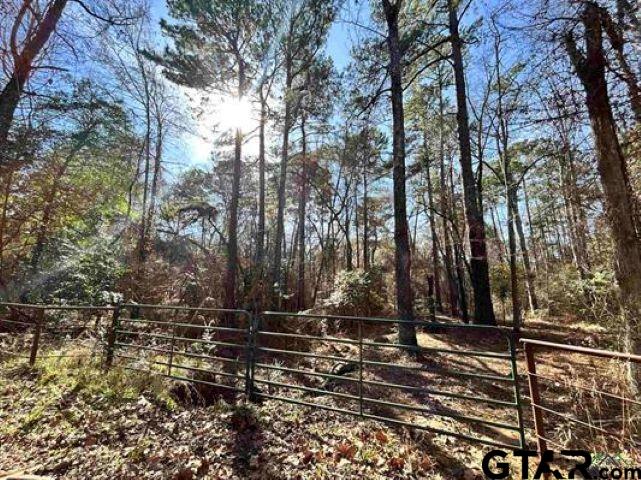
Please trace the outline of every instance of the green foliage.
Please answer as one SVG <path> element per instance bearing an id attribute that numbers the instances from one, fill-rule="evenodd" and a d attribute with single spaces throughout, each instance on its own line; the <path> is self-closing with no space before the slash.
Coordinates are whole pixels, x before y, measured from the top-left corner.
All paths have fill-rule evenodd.
<path id="1" fill-rule="evenodd" d="M 491 264 L 490 273 L 490 279 L 492 291 L 503 304 L 508 298 L 511 290 L 509 265 L 502 263 Z"/>
<path id="2" fill-rule="evenodd" d="M 618 291 L 613 272 L 608 270 L 595 270 L 585 279 L 580 278 L 574 267 L 568 266 L 552 274 L 549 287 L 549 304 L 550 314 L 555 315 L 570 314 L 589 321 L 598 321 L 602 324 L 616 324 L 618 320 Z"/>
<path id="3" fill-rule="evenodd" d="M 139 401 L 142 396 L 160 407 L 170 410 L 177 408 L 176 402 L 171 395 L 168 385 L 161 377 L 143 374 L 137 374 L 115 367 L 106 372 L 102 369 L 99 361 L 88 361 L 83 356 L 89 352 L 82 349 L 67 349 L 59 351 L 51 351 L 48 358 L 40 359 L 35 368 L 25 368 L 24 363 L 3 363 L 3 373 L 0 377 L 0 388 L 17 377 L 36 376 L 39 397 L 33 399 L 26 395 L 24 399 L 25 408 L 20 408 L 25 412 L 14 425 L 6 428 L 0 427 L 0 434 L 15 434 L 18 430 L 25 432 L 46 428 L 41 425 L 44 418 L 52 415 L 52 410 L 57 412 L 62 401 L 74 397 L 97 410 L 108 410 L 119 404 Z M 84 413 L 77 409 L 68 409 L 61 412 L 69 428 L 73 430 L 80 425 Z M 67 355 L 60 358 L 56 355 Z"/>
<path id="4" fill-rule="evenodd" d="M 117 300 L 116 285 L 119 279 L 125 272 L 126 267 L 122 264 L 117 249 L 106 241 L 98 239 L 94 245 L 86 247 L 65 241 L 59 249 L 58 268 L 36 279 L 36 284 L 30 294 L 33 300 L 58 303 L 89 304 L 100 304 L 109 303 Z"/>
<path id="5" fill-rule="evenodd" d="M 338 274 L 335 284 L 335 288 L 325 305 L 334 313 L 342 315 L 377 316 L 386 309 L 385 292 L 382 271 L 378 268 L 374 268 L 367 272 L 361 270 L 343 271 Z"/>

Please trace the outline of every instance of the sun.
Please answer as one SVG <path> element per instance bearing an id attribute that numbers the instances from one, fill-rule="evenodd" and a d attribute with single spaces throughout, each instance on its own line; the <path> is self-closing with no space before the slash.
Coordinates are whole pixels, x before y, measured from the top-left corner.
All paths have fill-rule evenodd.
<path id="1" fill-rule="evenodd" d="M 250 130 L 254 122 L 254 118 L 252 106 L 249 100 L 245 97 L 241 98 L 235 97 L 223 97 L 218 104 L 214 106 L 215 112 L 214 119 L 216 124 L 224 130 L 229 130 L 245 132 Z"/>

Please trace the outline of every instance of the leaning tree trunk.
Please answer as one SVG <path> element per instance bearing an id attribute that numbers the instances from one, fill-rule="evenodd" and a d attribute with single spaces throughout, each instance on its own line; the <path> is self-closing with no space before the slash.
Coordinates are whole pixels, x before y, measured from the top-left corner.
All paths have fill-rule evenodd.
<path id="1" fill-rule="evenodd" d="M 397 0 L 393 5 L 387 0 L 382 0 L 386 18 L 388 30 L 387 43 L 389 51 L 389 71 L 391 83 L 391 90 L 393 125 L 393 172 L 394 210 L 395 270 L 397 307 L 400 318 L 404 320 L 414 320 L 413 300 L 411 280 L 411 259 L 406 208 L 405 141 L 402 74 L 402 54 L 399 35 L 398 18 L 402 0 Z M 414 325 L 407 323 L 399 323 L 399 343 L 406 345 L 418 345 Z"/>
<path id="2" fill-rule="evenodd" d="M 475 313 L 474 318 L 476 323 L 491 325 L 496 325 L 492 302 L 489 275 L 489 268 L 485 235 L 485 227 L 479 194 L 472 165 L 472 159 L 470 139 L 469 118 L 467 106 L 467 98 L 462 51 L 462 42 L 459 31 L 459 22 L 456 4 L 455 0 L 448 0 L 449 25 L 456 90 L 458 135 L 460 152 L 460 159 L 464 189 L 465 213 L 467 222 L 471 256 L 470 261 L 470 274 L 474 298 Z"/>
<path id="3" fill-rule="evenodd" d="M 604 29 L 608 36 L 611 45 L 620 67 L 620 75 L 627 87 L 630 100 L 630 106 L 637 122 L 641 124 L 641 88 L 634 69 L 629 63 L 626 50 L 626 40 L 623 32 L 613 19 L 605 8 L 600 8 L 601 20 Z M 636 18 L 634 14 L 630 16 Z"/>
<path id="4" fill-rule="evenodd" d="M 585 54 L 579 51 L 573 33 L 568 33 L 565 39 L 565 44 L 572 62 L 586 93 L 586 102 L 597 153 L 598 169 L 605 195 L 607 214 L 615 246 L 615 274 L 620 290 L 626 338 L 626 347 L 629 352 L 637 355 L 641 354 L 641 247 L 638 212 L 630 182 L 626 161 L 619 140 L 609 97 L 606 75 L 606 60 L 603 48 L 603 32 L 599 9 L 595 3 L 587 2 L 580 18 L 584 26 L 585 46 Z M 637 394 L 641 388 L 641 367 L 631 362 L 630 374 L 631 386 Z"/>
<path id="5" fill-rule="evenodd" d="M 13 122 L 14 116 L 25 86 L 33 68 L 33 63 L 50 38 L 56 27 L 68 0 L 55 0 L 47 10 L 33 34 L 29 36 L 23 46 L 22 52 L 14 54 L 13 63 L 13 71 L 7 83 L 0 94 L 0 168 L 8 162 L 8 157 L 5 155 L 9 131 Z M 30 2 L 25 1 L 15 22 L 20 23 L 26 12 Z"/>

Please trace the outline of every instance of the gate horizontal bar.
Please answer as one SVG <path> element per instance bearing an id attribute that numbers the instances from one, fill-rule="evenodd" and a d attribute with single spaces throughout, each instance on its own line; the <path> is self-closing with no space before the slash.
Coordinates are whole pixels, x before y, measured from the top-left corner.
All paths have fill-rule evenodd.
<path id="1" fill-rule="evenodd" d="M 183 327 L 200 329 L 205 330 L 209 329 L 213 330 L 222 331 L 238 332 L 247 333 L 247 328 L 224 327 L 212 325 L 202 325 L 179 322 L 158 321 L 146 319 L 141 319 L 121 318 L 120 321 L 125 322 L 139 323 L 152 324 L 165 325 L 174 327 Z"/>
<path id="2" fill-rule="evenodd" d="M 174 350 L 173 354 L 196 358 L 199 358 L 215 360 L 225 362 L 244 364 L 245 362 L 244 360 L 222 357 L 198 354 L 176 350 Z M 115 342 L 114 345 L 123 347 L 128 348 L 133 348 L 137 349 L 170 354 L 171 350 L 141 345 L 118 342 Z"/>
<path id="3" fill-rule="evenodd" d="M 193 311 L 204 311 L 226 313 L 236 313 L 244 315 L 251 317 L 251 315 L 248 311 L 239 309 L 212 308 L 206 307 L 173 306 L 169 305 L 140 304 L 134 303 L 125 303 L 120 305 L 121 307 L 126 308 L 140 308 L 149 309 L 170 310 Z"/>
<path id="4" fill-rule="evenodd" d="M 256 347 L 256 350 L 261 352 L 276 353 L 293 355 L 298 356 L 304 356 L 304 357 L 321 359 L 339 361 L 339 362 L 358 363 L 358 359 L 348 358 L 341 357 L 328 355 L 316 354 L 310 352 L 294 351 L 285 350 L 263 347 Z"/>
<path id="5" fill-rule="evenodd" d="M 182 369 L 202 373 L 206 373 L 240 379 L 244 379 L 246 377 L 242 375 L 225 372 L 211 370 L 195 367 L 174 363 L 170 364 L 170 363 L 157 360 L 150 360 L 149 363 L 155 365 L 170 366 L 174 368 Z M 139 361 L 141 360 L 140 358 L 116 353 L 114 356 L 118 358 L 122 358 Z"/>
<path id="6" fill-rule="evenodd" d="M 508 382 L 513 383 L 514 379 L 510 376 L 499 376 L 457 371 L 437 368 L 431 368 L 427 366 L 414 366 L 367 360 L 363 360 L 363 365 L 380 366 L 390 368 L 396 368 L 408 370 L 430 372 L 438 373 L 453 376 L 461 376 L 495 381 Z"/>
<path id="7" fill-rule="evenodd" d="M 136 371 L 160 376 L 177 380 L 207 385 L 226 389 L 231 390 L 238 392 L 244 392 L 244 389 L 228 385 L 212 382 L 186 377 L 174 375 L 170 375 L 160 372 L 152 371 L 128 366 L 123 367 L 123 369 Z"/>
<path id="8" fill-rule="evenodd" d="M 314 407 L 326 410 L 350 415 L 354 415 L 359 416 L 359 412 L 349 410 L 331 406 L 320 404 L 313 403 L 295 399 L 257 392 L 254 393 L 256 397 L 269 399 L 311 407 Z"/>
<path id="9" fill-rule="evenodd" d="M 527 344 L 550 348 L 557 350 L 562 350 L 586 354 L 588 355 L 606 358 L 626 360 L 641 364 L 641 355 L 637 355 L 626 353 L 578 346 L 562 344 L 525 338 L 520 340 L 522 343 Z"/>
<path id="10" fill-rule="evenodd" d="M 348 316 L 313 314 L 305 314 L 268 311 L 261 313 L 264 316 L 276 316 L 298 318 L 322 319 L 335 320 L 360 321 L 374 323 L 409 324 L 416 326 L 420 326 L 437 328 L 456 329 L 460 329 L 491 330 L 505 334 L 512 333 L 511 329 L 497 326 L 469 324 L 459 324 L 432 322 L 428 322 L 416 320 L 395 319 L 391 318 L 371 317 Z"/>
<path id="11" fill-rule="evenodd" d="M 482 402 L 507 407 L 516 407 L 518 403 L 480 397 L 474 397 L 466 395 L 420 387 L 384 382 L 369 380 L 363 380 L 363 384 L 393 388 L 440 396 L 478 402 Z"/>
<path id="12" fill-rule="evenodd" d="M 486 403 L 501 406 L 513 408 L 517 406 L 517 402 L 511 402 L 487 398 L 477 397 L 420 387 L 369 380 L 363 380 L 362 384 L 392 388 L 452 398 Z M 347 376 L 340 376 L 327 373 L 297 369 L 262 363 L 255 363 L 256 368 L 260 368 L 298 374 L 315 376 L 333 379 L 340 381 L 358 383 L 359 379 L 354 378 Z"/>
<path id="13" fill-rule="evenodd" d="M 510 355 L 506 353 L 491 352 L 485 351 L 467 351 L 454 349 L 436 348 L 432 347 L 414 346 L 376 342 L 370 342 L 364 341 L 362 346 L 371 346 L 403 349 L 411 351 L 451 354 L 463 356 L 468 356 L 488 358 L 511 359 Z"/>
<path id="14" fill-rule="evenodd" d="M 622 401 L 622 402 L 629 403 L 637 405 L 641 405 L 641 401 L 619 395 L 614 394 L 597 389 L 589 387 L 579 384 L 569 384 L 567 383 L 563 385 L 569 389 L 576 389 L 589 392 L 595 394 L 599 396 L 604 396 Z M 559 381 L 550 377 L 536 373 L 527 373 L 526 375 L 531 376 L 554 383 L 559 383 Z"/>
<path id="15" fill-rule="evenodd" d="M 29 355 L 25 354 L 26 353 L 21 353 L 8 350 L 0 349 L 0 353 L 8 355 L 13 356 L 20 358 L 29 358 Z"/>
<path id="16" fill-rule="evenodd" d="M 503 353 L 483 351 L 468 351 L 453 349 L 437 348 L 418 346 L 411 346 L 407 345 L 376 342 L 363 341 L 361 345 L 366 346 L 390 348 L 394 348 L 413 351 L 428 352 L 450 354 L 455 354 L 463 356 L 473 356 L 477 357 L 511 359 L 511 355 L 507 353 Z M 346 344 L 357 346 L 361 344 L 358 340 L 333 337 L 325 337 L 301 334 L 295 334 L 261 330 L 257 333 L 261 335 L 277 337 L 305 339 L 326 342 L 330 342 Z"/>
<path id="17" fill-rule="evenodd" d="M 215 341 L 200 339 L 193 339 L 185 337 L 173 337 L 170 335 L 153 334 L 151 333 L 130 331 L 124 330 L 117 330 L 117 334 L 122 334 L 136 336 L 142 336 L 146 337 L 187 342 L 194 343 L 198 343 L 212 345 L 223 346 L 246 349 L 248 347 L 244 344 L 236 344 L 227 342 Z"/>
<path id="18" fill-rule="evenodd" d="M 344 344 L 354 345 L 358 345 L 360 343 L 356 340 L 339 338 L 335 337 L 324 337 L 301 334 L 296 334 L 276 332 L 270 331 L 261 330 L 256 332 L 259 335 L 275 337 L 293 338 L 315 340 L 327 342 L 332 342 Z"/>
<path id="19" fill-rule="evenodd" d="M 354 382 L 358 383 L 359 379 L 354 378 L 347 376 L 343 376 L 332 374 L 320 372 L 304 370 L 295 369 L 286 367 L 282 367 L 277 365 L 272 365 L 261 363 L 255 363 L 255 368 L 261 368 L 271 370 L 282 371 L 292 373 L 315 376 L 326 378 L 334 379 L 343 381 Z"/>
<path id="20" fill-rule="evenodd" d="M 334 392 L 322 389 L 318 389 L 313 387 L 302 386 L 289 384 L 256 378 L 254 378 L 254 382 L 284 388 L 288 388 L 321 395 L 325 395 L 338 398 L 342 398 L 350 400 L 359 401 L 360 397 L 354 395 L 337 392 Z"/>
<path id="21" fill-rule="evenodd" d="M 17 321 L 4 319 L 0 319 L 0 322 L 6 323 L 13 324 L 28 326 L 35 326 L 36 324 L 35 322 L 33 323 Z"/>
<path id="22" fill-rule="evenodd" d="M 0 302 L 0 306 L 19 308 L 42 310 L 78 310 L 76 311 L 85 310 L 103 310 L 108 311 L 117 309 L 116 307 L 111 305 L 100 306 L 84 305 L 62 305 L 30 304 L 7 302 Z"/>

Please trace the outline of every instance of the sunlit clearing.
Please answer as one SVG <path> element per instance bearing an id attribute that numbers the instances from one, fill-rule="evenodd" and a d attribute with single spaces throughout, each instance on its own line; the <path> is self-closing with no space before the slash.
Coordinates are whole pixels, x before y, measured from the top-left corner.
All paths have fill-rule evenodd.
<path id="1" fill-rule="evenodd" d="M 220 103 L 215 106 L 215 122 L 221 128 L 225 130 L 239 130 L 243 132 L 247 132 L 253 123 L 253 115 L 251 103 L 246 98 L 228 97 L 222 99 Z"/>

